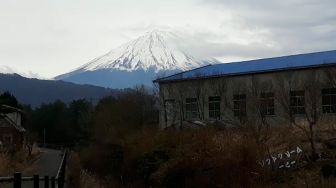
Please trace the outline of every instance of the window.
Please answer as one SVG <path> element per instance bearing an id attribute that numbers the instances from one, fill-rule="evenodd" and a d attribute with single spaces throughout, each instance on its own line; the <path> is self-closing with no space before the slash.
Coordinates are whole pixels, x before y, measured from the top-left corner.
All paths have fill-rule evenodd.
<path id="1" fill-rule="evenodd" d="M 218 96 L 208 97 L 209 103 L 209 118 L 220 119 L 220 102 L 221 98 Z"/>
<path id="2" fill-rule="evenodd" d="M 233 101 L 234 109 L 233 107 L 234 116 L 237 117 L 242 117 L 246 116 L 246 95 L 244 94 L 237 94 L 233 96 Z"/>
<path id="3" fill-rule="evenodd" d="M 290 105 L 291 113 L 296 114 L 304 114 L 305 112 L 305 92 L 302 90 L 297 90 L 295 91 L 290 91 Z"/>
<path id="4" fill-rule="evenodd" d="M 328 89 L 323 89 L 322 92 L 322 109 L 323 113 L 336 113 L 336 88 L 330 88 Z"/>
<path id="5" fill-rule="evenodd" d="M 10 144 L 14 141 L 13 140 L 11 135 L 4 135 L 3 138 L 4 143 L 9 144 Z"/>
<path id="6" fill-rule="evenodd" d="M 261 93 L 260 100 L 261 104 L 260 107 L 260 111 L 261 115 L 269 116 L 271 115 L 275 115 L 274 100 L 274 93 L 268 92 L 264 92 L 266 93 Z"/>
<path id="7" fill-rule="evenodd" d="M 198 108 L 197 99 L 195 98 L 187 98 L 186 101 L 186 119 L 197 119 L 198 117 Z"/>

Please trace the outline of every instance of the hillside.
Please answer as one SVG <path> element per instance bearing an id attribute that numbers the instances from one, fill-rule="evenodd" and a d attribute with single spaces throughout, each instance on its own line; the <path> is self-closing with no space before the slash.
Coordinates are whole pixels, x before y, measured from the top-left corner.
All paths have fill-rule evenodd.
<path id="1" fill-rule="evenodd" d="M 17 97 L 18 101 L 23 104 L 29 104 L 33 106 L 37 106 L 43 103 L 47 103 L 52 102 L 56 100 L 60 100 L 64 102 L 69 102 L 76 99 L 80 99 L 84 98 L 95 102 L 101 98 L 108 95 L 113 95 L 119 92 L 118 90 L 106 89 L 106 88 L 88 85 L 81 85 L 65 82 L 63 81 L 45 80 L 34 79 L 26 78 L 16 74 L 0 74 L 0 92 L 8 91 Z"/>

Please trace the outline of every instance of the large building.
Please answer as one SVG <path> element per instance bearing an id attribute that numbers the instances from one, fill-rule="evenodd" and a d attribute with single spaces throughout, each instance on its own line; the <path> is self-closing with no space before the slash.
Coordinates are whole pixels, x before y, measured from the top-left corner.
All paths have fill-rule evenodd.
<path id="1" fill-rule="evenodd" d="M 207 123 L 219 122 L 226 126 L 243 126 L 249 124 L 258 124 L 277 125 L 295 123 L 318 123 L 323 121 L 330 122 L 335 117 L 331 115 L 336 114 L 336 50 L 330 51 L 303 54 L 247 61 L 210 65 L 155 80 L 154 82 L 159 84 L 161 104 L 160 109 L 160 124 L 161 128 L 182 128 L 187 122 L 191 123 L 200 122 Z"/>

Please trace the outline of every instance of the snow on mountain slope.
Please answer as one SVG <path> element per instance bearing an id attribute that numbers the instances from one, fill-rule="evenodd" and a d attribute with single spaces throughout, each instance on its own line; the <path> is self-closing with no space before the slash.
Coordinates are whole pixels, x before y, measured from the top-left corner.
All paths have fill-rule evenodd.
<path id="1" fill-rule="evenodd" d="M 180 50 L 174 45 L 173 41 L 176 37 L 171 33 L 165 32 L 154 31 L 142 36 L 135 40 L 125 44 L 118 48 L 110 52 L 105 55 L 95 59 L 82 67 L 82 69 L 89 70 L 105 69 L 107 68 L 109 69 L 114 68 L 115 69 L 131 71 L 139 69 L 147 70 L 153 67 L 155 71 L 166 70 L 171 70 L 175 69 L 186 70 L 191 68 L 200 66 L 201 64 L 197 62 L 191 57 L 186 54 Z"/>
<path id="2" fill-rule="evenodd" d="M 122 45 L 106 54 L 95 59 L 73 71 L 56 77 L 55 79 L 59 79 L 68 81 L 72 81 L 76 83 L 84 83 L 93 84 L 106 87 L 116 87 L 111 82 L 116 79 L 112 74 L 125 77 L 122 79 L 134 79 L 134 84 L 141 84 L 138 80 L 146 80 L 144 84 L 148 84 L 158 74 L 164 72 L 169 73 L 188 70 L 206 65 L 210 61 L 201 61 L 197 60 L 183 51 L 178 44 L 183 41 L 173 33 L 164 31 L 154 30 L 134 40 Z M 130 87 L 133 83 L 130 80 L 126 87 Z M 212 60 L 212 62 L 217 62 L 216 60 Z M 133 73 L 135 75 L 128 76 Z"/>
<path id="3" fill-rule="evenodd" d="M 40 78 L 40 76 L 39 75 L 34 73 L 30 71 L 27 73 L 23 72 L 11 67 L 4 65 L 0 65 L 0 73 L 5 74 L 16 74 L 20 75 L 24 77 L 31 78 Z"/>
<path id="4" fill-rule="evenodd" d="M 9 67 L 4 65 L 0 65 L 0 73 L 5 74 L 12 74 L 16 73 L 13 69 Z"/>

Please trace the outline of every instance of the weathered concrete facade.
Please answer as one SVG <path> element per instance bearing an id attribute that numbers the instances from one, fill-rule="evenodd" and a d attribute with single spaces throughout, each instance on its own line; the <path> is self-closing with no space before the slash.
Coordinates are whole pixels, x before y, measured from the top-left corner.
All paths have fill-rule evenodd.
<path id="1" fill-rule="evenodd" d="M 303 123 L 307 120 L 312 121 L 318 116 L 318 121 L 332 121 L 336 112 L 336 79 L 336 65 L 329 65 L 306 68 L 302 68 L 295 70 L 286 70 L 247 74 L 235 75 L 224 75 L 212 77 L 202 77 L 202 75 L 195 79 L 185 79 L 169 81 L 158 81 L 160 88 L 160 98 L 161 102 L 160 111 L 160 127 L 163 129 L 171 127 L 179 128 L 183 126 L 183 122 L 198 120 L 204 122 L 211 122 L 218 121 L 227 126 L 242 126 L 248 122 L 253 123 L 266 123 L 273 126 L 277 125 L 290 124 L 292 119 L 299 120 Z"/>

